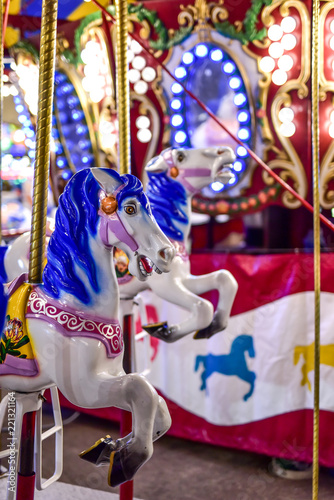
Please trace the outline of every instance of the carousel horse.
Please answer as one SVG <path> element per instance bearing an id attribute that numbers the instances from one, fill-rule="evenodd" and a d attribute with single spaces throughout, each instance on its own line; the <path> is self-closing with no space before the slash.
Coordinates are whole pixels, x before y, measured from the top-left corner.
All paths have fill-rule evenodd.
<path id="1" fill-rule="evenodd" d="M 133 432 L 122 439 L 112 440 L 109 436 L 99 441 L 80 456 L 94 463 L 109 465 L 108 481 L 112 487 L 132 478 L 136 472 L 152 455 L 154 441 L 167 431 L 171 422 L 166 403 L 144 377 L 138 374 L 125 374 L 122 367 L 123 349 L 122 331 L 118 320 L 119 308 L 119 291 L 111 256 L 115 245 L 128 254 L 130 271 L 139 281 L 146 280 L 154 268 L 159 272 L 168 272 L 174 253 L 174 249 L 153 218 L 148 201 L 140 181 L 131 175 L 121 176 L 112 170 L 95 168 L 81 170 L 72 177 L 59 201 L 55 227 L 47 249 L 47 261 L 43 274 L 43 285 L 32 285 L 25 282 L 25 277 L 18 278 L 10 284 L 4 330 L 0 342 L 0 385 L 4 388 L 25 393 L 36 392 L 56 385 L 70 402 L 80 407 L 96 408 L 114 406 L 133 412 Z M 1 283 L 0 293 L 4 294 L 4 287 Z"/>
<path id="2" fill-rule="evenodd" d="M 219 270 L 205 275 L 195 276 L 191 274 L 189 256 L 186 249 L 191 226 L 191 200 L 194 194 L 215 181 L 227 183 L 231 175 L 231 164 L 236 158 L 230 147 L 213 147 L 200 149 L 167 149 L 158 156 L 152 159 L 145 169 L 148 176 L 146 192 L 150 202 L 154 216 L 163 232 L 168 236 L 176 251 L 171 267 L 171 272 L 164 276 L 159 276 L 159 271 L 153 275 L 148 282 L 142 282 L 128 274 L 118 279 L 121 299 L 131 299 L 144 290 L 150 289 L 158 296 L 189 311 L 189 316 L 182 322 L 169 325 L 165 322 L 142 326 L 151 336 L 171 343 L 195 331 L 195 339 L 209 338 L 216 333 L 226 328 L 238 285 L 231 273 L 225 270 Z M 29 234 L 18 237 L 10 246 L 5 257 L 6 274 L 12 277 L 12 268 L 28 269 Z M 218 305 L 214 313 L 212 303 L 198 295 L 215 289 L 219 291 Z"/>
<path id="3" fill-rule="evenodd" d="M 308 376 L 309 372 L 314 371 L 314 342 L 308 345 L 299 345 L 294 348 L 294 365 L 297 365 L 301 357 L 303 359 L 303 363 L 301 367 L 302 377 L 301 386 L 307 385 L 310 392 L 311 390 L 311 382 Z M 324 345 L 320 345 L 320 363 L 329 366 L 334 367 L 334 344 L 328 344 Z"/>
<path id="4" fill-rule="evenodd" d="M 225 329 L 237 290 L 237 283 L 231 273 L 225 270 L 219 270 L 205 275 L 195 276 L 191 274 L 189 256 L 186 249 L 191 225 L 191 200 L 194 194 L 215 181 L 227 183 L 231 175 L 231 164 L 236 159 L 230 147 L 213 147 L 201 149 L 167 149 L 158 156 L 152 159 L 145 169 L 148 176 L 146 191 L 155 217 L 160 227 L 168 237 L 175 248 L 176 254 L 172 262 L 171 271 L 167 276 L 153 275 L 147 283 L 141 283 L 136 279 L 119 280 L 121 298 L 128 299 L 149 288 L 160 297 L 189 311 L 189 315 L 183 322 L 169 325 L 167 322 L 145 325 L 142 327 L 152 336 L 170 343 L 175 341 L 194 331 L 196 339 L 209 338 L 216 333 Z M 214 289 L 218 289 L 219 297 L 217 308 L 214 313 L 212 303 L 198 296 Z"/>
<path id="5" fill-rule="evenodd" d="M 197 355 L 195 363 L 195 371 L 199 370 L 201 363 L 204 369 L 201 376 L 202 382 L 200 390 L 205 390 L 207 386 L 207 379 L 214 373 L 218 373 L 229 376 L 233 375 L 250 384 L 250 390 L 243 397 L 244 401 L 247 401 L 253 393 L 255 384 L 256 374 L 248 369 L 245 357 L 245 352 L 248 352 L 249 357 L 253 358 L 255 357 L 255 353 L 252 336 L 248 335 L 240 335 L 234 339 L 231 346 L 231 350 L 229 354 L 219 355 L 207 354 L 209 355 Z"/>

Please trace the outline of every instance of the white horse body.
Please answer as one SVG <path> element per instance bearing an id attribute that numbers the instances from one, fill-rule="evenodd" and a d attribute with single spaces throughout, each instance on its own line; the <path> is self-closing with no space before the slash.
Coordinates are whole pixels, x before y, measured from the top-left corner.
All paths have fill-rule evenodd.
<path id="1" fill-rule="evenodd" d="M 143 193 L 141 183 L 132 176 L 119 177 L 117 173 L 101 169 L 92 169 L 95 178 L 100 186 L 98 215 L 94 212 L 94 205 L 88 208 L 90 220 L 86 221 L 86 215 L 80 216 L 80 197 L 76 194 L 76 207 L 70 198 L 75 191 L 75 177 L 79 175 L 93 186 L 94 180 L 90 173 L 80 172 L 72 178 L 67 188 L 67 209 L 69 213 L 64 218 L 61 214 L 66 212 L 65 200 L 57 215 L 56 230 L 51 238 L 48 250 L 48 261 L 43 276 L 44 285 L 32 287 L 27 305 L 26 322 L 39 372 L 34 377 L 4 373 L 6 359 L 0 366 L 0 385 L 12 391 L 37 392 L 56 384 L 66 398 L 77 406 L 92 408 L 114 406 L 133 412 L 133 433 L 126 440 L 110 441 L 103 450 L 105 460 L 110 461 L 109 484 L 114 486 L 132 478 L 138 468 L 146 462 L 153 452 L 152 442 L 166 432 L 170 425 L 170 418 L 166 404 L 147 380 L 139 374 L 125 374 L 122 365 L 123 354 L 121 332 L 118 321 L 119 311 L 119 294 L 116 276 L 111 257 L 114 244 L 126 252 L 130 260 L 130 271 L 140 280 L 145 280 L 155 267 L 160 272 L 167 272 L 175 251 L 152 217 L 146 197 Z M 76 242 L 86 249 L 83 257 L 75 247 Z M 64 249 L 65 256 L 70 263 L 61 260 L 60 248 Z M 70 227 L 74 210 L 78 220 Z M 81 235 L 81 226 L 85 228 L 87 240 Z M 82 206 L 87 207 L 90 199 L 83 199 Z M 95 330 L 99 332 L 109 332 L 105 337 L 96 334 Z M 131 182 L 136 185 L 133 189 L 126 186 Z M 99 188 L 95 181 L 95 191 Z M 7 324 L 7 331 L 12 335 Z"/>

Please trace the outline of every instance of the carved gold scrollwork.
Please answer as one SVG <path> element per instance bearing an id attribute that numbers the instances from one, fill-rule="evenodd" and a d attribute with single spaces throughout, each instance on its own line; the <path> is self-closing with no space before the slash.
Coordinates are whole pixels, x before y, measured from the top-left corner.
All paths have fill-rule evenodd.
<path id="1" fill-rule="evenodd" d="M 223 5 L 223 0 L 219 0 L 218 4 L 213 2 L 207 3 L 206 0 L 196 0 L 194 6 L 189 4 L 186 8 L 181 4 L 181 11 L 178 17 L 178 22 L 180 26 L 185 27 L 194 28 L 194 31 L 210 31 L 212 27 L 209 22 L 215 23 L 222 22 L 228 18 L 228 10 Z"/>
<path id="2" fill-rule="evenodd" d="M 331 142 L 321 162 L 320 169 L 320 203 L 323 208 L 328 209 L 332 208 L 334 205 L 334 191 L 329 189 L 329 182 L 334 180 L 334 141 Z M 332 1 L 322 5 L 320 12 L 319 27 L 320 66 L 320 100 L 325 101 L 327 97 L 327 93 L 332 93 L 332 98 L 333 108 L 334 110 L 334 82 L 326 79 L 324 72 L 324 45 L 325 41 L 324 38 L 325 22 L 329 12 L 334 9 L 334 5 Z"/>
<path id="3" fill-rule="evenodd" d="M 303 197 L 306 197 L 308 188 L 306 175 L 304 167 L 290 139 L 282 135 L 280 128 L 281 123 L 278 117 L 278 113 L 283 106 L 289 106 L 291 102 L 290 92 L 297 91 L 298 98 L 302 100 L 308 97 L 308 90 L 307 83 L 310 77 L 310 20 L 307 6 L 302 2 L 295 0 L 276 0 L 269 6 L 263 9 L 262 16 L 263 23 L 268 27 L 274 23 L 274 18 L 271 13 L 279 7 L 281 16 L 285 17 L 290 14 L 290 9 L 294 8 L 299 12 L 302 28 L 301 33 L 302 39 L 300 44 L 301 48 L 300 73 L 298 78 L 287 81 L 284 85 L 280 86 L 273 100 L 271 110 L 271 117 L 274 128 L 280 142 L 285 150 L 279 153 L 276 159 L 272 160 L 267 164 L 273 169 L 280 169 L 280 175 L 285 181 L 292 180 L 294 189 Z M 264 78 L 260 84 L 260 98 L 262 103 L 267 103 L 269 86 L 271 82 L 270 75 L 262 72 L 260 66 L 258 66 L 260 72 L 264 74 Z M 271 133 L 267 118 L 264 122 L 264 137 L 268 143 L 267 150 L 274 150 L 277 154 L 277 149 L 274 145 L 274 139 Z M 289 193 L 285 192 L 282 197 L 283 204 L 289 208 L 296 208 L 300 206 L 300 202 Z M 267 173 L 263 174 L 264 181 L 268 184 L 272 182 Z M 260 59 L 257 60 L 259 65 Z"/>

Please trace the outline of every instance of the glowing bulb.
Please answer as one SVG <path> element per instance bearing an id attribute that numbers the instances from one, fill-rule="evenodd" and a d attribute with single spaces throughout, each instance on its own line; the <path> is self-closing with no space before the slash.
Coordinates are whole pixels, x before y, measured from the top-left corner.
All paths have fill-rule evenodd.
<path id="1" fill-rule="evenodd" d="M 275 62 L 273 58 L 269 56 L 266 56 L 262 58 L 260 62 L 260 69 L 264 72 L 268 73 L 272 71 L 275 67 Z"/>
<path id="2" fill-rule="evenodd" d="M 100 88 L 94 88 L 90 93 L 90 98 L 92 102 L 97 103 L 101 101 L 104 97 L 104 91 Z"/>
<path id="3" fill-rule="evenodd" d="M 135 40 L 132 40 L 131 43 L 131 49 L 133 53 L 137 55 L 138 54 L 142 52 L 142 48 L 140 44 Z"/>
<path id="4" fill-rule="evenodd" d="M 226 62 L 223 66 L 223 71 L 228 74 L 229 74 L 233 73 L 236 68 L 234 63 L 230 62 Z"/>
<path id="5" fill-rule="evenodd" d="M 218 181 L 211 183 L 211 187 L 213 191 L 217 192 L 221 191 L 224 187 L 224 183 L 223 185 L 222 183 Z"/>
<path id="6" fill-rule="evenodd" d="M 296 128 L 293 122 L 286 122 L 281 124 L 280 129 L 281 134 L 285 137 L 290 137 L 295 134 Z"/>
<path id="7" fill-rule="evenodd" d="M 141 115 L 136 120 L 136 124 L 137 128 L 142 129 L 149 128 L 150 124 L 151 123 L 149 118 L 147 116 Z"/>
<path id="8" fill-rule="evenodd" d="M 145 67 L 142 72 L 142 79 L 147 82 L 151 82 L 155 79 L 156 75 L 156 72 L 154 68 L 150 67 Z"/>
<path id="9" fill-rule="evenodd" d="M 146 66 L 146 60 L 141 56 L 137 56 L 133 59 L 132 63 L 132 67 L 140 71 Z"/>
<path id="10" fill-rule="evenodd" d="M 171 118 L 171 123 L 174 127 L 178 127 L 178 126 L 182 125 L 183 121 L 183 117 L 181 115 L 177 114 Z"/>
<path id="11" fill-rule="evenodd" d="M 277 59 L 283 55 L 284 49 L 282 44 L 278 42 L 275 42 L 271 44 L 268 50 L 269 54 L 272 58 Z M 287 34 L 286 36 L 288 36 Z"/>
<path id="12" fill-rule="evenodd" d="M 287 34 L 285 35 L 284 35 L 281 41 L 281 43 L 284 49 L 288 51 L 294 49 L 296 45 L 297 41 L 295 36 L 291 34 Z"/>
<path id="13" fill-rule="evenodd" d="M 295 30 L 296 26 L 296 21 L 293 17 L 289 16 L 286 17 L 281 20 L 281 26 L 284 33 L 291 33 Z"/>
<path id="14" fill-rule="evenodd" d="M 286 72 L 279 69 L 277 70 L 275 70 L 272 75 L 272 80 L 274 84 L 279 86 L 284 84 L 287 80 L 287 74 Z"/>
<path id="15" fill-rule="evenodd" d="M 194 60 L 194 56 L 193 54 L 189 52 L 185 52 L 182 57 L 182 60 L 184 64 L 191 65 Z"/>
<path id="16" fill-rule="evenodd" d="M 178 99 L 173 99 L 170 104 L 170 105 L 173 110 L 177 110 L 181 109 L 182 105 L 182 102 Z"/>
<path id="17" fill-rule="evenodd" d="M 292 109 L 287 107 L 283 108 L 282 107 L 278 114 L 278 116 L 281 122 L 289 122 L 293 121 L 294 117 L 294 113 Z"/>
<path id="18" fill-rule="evenodd" d="M 245 111 L 240 111 L 237 117 L 237 118 L 240 123 L 246 123 L 249 119 L 249 113 Z"/>
<path id="19" fill-rule="evenodd" d="M 18 129 L 14 132 L 13 136 L 14 142 L 19 143 L 24 141 L 26 137 L 24 132 L 20 129 Z"/>
<path id="20" fill-rule="evenodd" d="M 235 161 L 233 165 L 233 169 L 237 172 L 241 172 L 245 167 L 245 163 L 243 161 L 239 160 Z"/>
<path id="21" fill-rule="evenodd" d="M 244 104 L 246 101 L 247 100 L 245 94 L 241 93 L 239 93 L 234 96 L 234 103 L 236 106 L 240 106 Z"/>
<path id="22" fill-rule="evenodd" d="M 282 27 L 276 24 L 273 24 L 268 30 L 268 36 L 270 40 L 275 42 L 280 40 L 281 39 L 283 35 L 283 31 Z"/>
<path id="23" fill-rule="evenodd" d="M 139 81 L 141 76 L 139 71 L 136 69 L 130 69 L 128 72 L 128 78 L 130 83 L 135 83 Z"/>
<path id="24" fill-rule="evenodd" d="M 146 93 L 148 89 L 148 84 L 142 80 L 141 80 L 134 84 L 134 90 L 138 95 L 142 95 Z"/>
<path id="25" fill-rule="evenodd" d="M 181 67 L 177 67 L 174 72 L 175 76 L 179 79 L 184 79 L 182 78 L 186 77 L 187 73 L 186 69 L 184 67 L 180 66 Z"/>
<path id="26" fill-rule="evenodd" d="M 240 78 L 236 77 L 232 77 L 229 82 L 229 87 L 230 85 L 231 89 L 235 90 L 239 89 L 242 83 Z"/>
<path id="27" fill-rule="evenodd" d="M 211 59 L 216 62 L 222 60 L 223 56 L 223 54 L 221 50 L 219 49 L 214 49 L 210 54 Z"/>
<path id="28" fill-rule="evenodd" d="M 232 173 L 232 177 L 229 179 L 228 184 L 232 185 L 236 183 L 237 179 L 235 175 L 233 174 Z"/>
<path id="29" fill-rule="evenodd" d="M 183 90 L 182 86 L 179 84 L 177 83 L 173 83 L 171 87 L 171 91 L 175 94 L 180 94 Z"/>
<path id="30" fill-rule="evenodd" d="M 287 55 L 284 55 L 278 59 L 278 65 L 279 69 L 286 71 L 288 71 L 292 69 L 293 65 L 293 60 L 291 56 Z"/>
<path id="31" fill-rule="evenodd" d="M 246 157 L 248 154 L 246 148 L 242 147 L 244 146 L 239 146 L 237 149 L 237 155 L 241 157 Z"/>
<path id="32" fill-rule="evenodd" d="M 135 56 L 132 50 L 128 49 L 127 54 L 128 63 L 130 64 L 133 60 Z"/>
<path id="33" fill-rule="evenodd" d="M 334 139 L 334 124 L 331 124 L 329 128 L 329 133 L 330 137 Z"/>
<path id="34" fill-rule="evenodd" d="M 152 136 L 152 134 L 150 130 L 146 129 L 140 129 L 139 131 L 138 129 L 137 136 L 138 140 L 142 143 L 147 143 L 151 140 Z"/>
<path id="35" fill-rule="evenodd" d="M 250 132 L 248 128 L 241 128 L 238 132 L 238 134 L 237 134 L 240 140 L 248 140 L 250 137 Z"/>
<path id="36" fill-rule="evenodd" d="M 203 44 L 196 45 L 195 52 L 198 57 L 204 57 L 208 54 L 208 50 L 207 46 Z"/>
<path id="37" fill-rule="evenodd" d="M 334 123 L 334 110 L 333 110 L 330 115 L 330 119 L 331 123 Z"/>
<path id="38" fill-rule="evenodd" d="M 330 30 L 334 35 L 334 20 L 332 20 L 330 24 Z"/>
<path id="39" fill-rule="evenodd" d="M 175 141 L 176 142 L 180 144 L 184 143 L 186 141 L 187 137 L 186 133 L 183 131 L 178 131 L 175 135 L 174 137 Z"/>

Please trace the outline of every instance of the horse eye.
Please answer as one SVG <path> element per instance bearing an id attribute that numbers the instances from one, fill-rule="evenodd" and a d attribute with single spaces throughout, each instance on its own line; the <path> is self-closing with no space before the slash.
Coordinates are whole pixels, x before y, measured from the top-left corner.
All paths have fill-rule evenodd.
<path id="1" fill-rule="evenodd" d="M 126 214 L 130 215 L 134 215 L 137 211 L 136 207 L 133 205 L 129 205 L 125 206 L 124 210 L 126 213 Z"/>
<path id="2" fill-rule="evenodd" d="M 177 158 L 178 162 L 182 162 L 184 160 L 185 156 L 183 153 L 178 153 Z"/>

